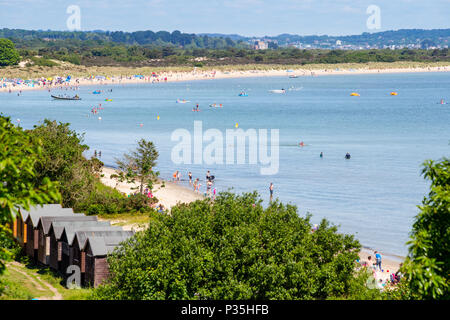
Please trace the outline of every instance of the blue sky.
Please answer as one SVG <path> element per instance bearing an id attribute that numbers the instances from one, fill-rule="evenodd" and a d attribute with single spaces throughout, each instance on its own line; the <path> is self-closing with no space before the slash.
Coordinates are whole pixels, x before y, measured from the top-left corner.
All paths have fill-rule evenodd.
<path id="1" fill-rule="evenodd" d="M 190 33 L 219 33 L 261 36 L 287 33 L 305 35 L 317 34 L 342 35 L 391 30 L 417 28 L 427 29 L 440 28 L 450 28 L 450 0 L 0 0 L 0 28 L 7 28 L 67 30 L 66 21 L 70 15 L 66 13 L 68 5 L 78 5 L 81 10 L 81 30 L 120 30 L 124 31 L 151 30 L 155 31 L 164 30 L 170 31 L 177 30 Z M 381 29 L 368 29 L 366 23 L 369 16 L 366 12 L 368 5 L 377 5 L 380 9 Z"/>

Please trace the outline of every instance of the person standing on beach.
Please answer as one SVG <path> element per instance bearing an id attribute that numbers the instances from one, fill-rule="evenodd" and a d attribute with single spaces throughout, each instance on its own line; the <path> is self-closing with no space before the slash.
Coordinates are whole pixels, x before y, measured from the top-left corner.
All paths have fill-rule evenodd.
<path id="1" fill-rule="evenodd" d="M 99 151 L 99 152 L 98 155 L 99 153 L 99 158 L 101 158 L 101 151 Z"/>
<path id="2" fill-rule="evenodd" d="M 270 202 L 272 202 L 273 196 L 273 189 L 274 187 L 272 182 L 271 182 L 269 187 L 270 195 Z"/>
<path id="3" fill-rule="evenodd" d="M 207 192 L 208 197 L 211 197 L 211 191 L 212 183 L 209 179 L 207 182 L 207 189 L 206 194 Z"/>
<path id="4" fill-rule="evenodd" d="M 210 171 L 208 170 L 206 174 L 206 181 L 209 181 L 210 179 Z"/>
<path id="5" fill-rule="evenodd" d="M 382 265 L 381 267 L 382 259 L 381 254 L 376 251 L 374 252 L 375 254 L 376 261 L 375 265 L 376 269 L 378 267 L 381 272 L 382 269 Z"/>
<path id="6" fill-rule="evenodd" d="M 190 186 L 192 183 L 192 173 L 190 172 L 188 174 L 189 182 Z"/>
<path id="7" fill-rule="evenodd" d="M 97 158 L 97 152 L 98 151 L 94 150 L 94 157 Z"/>

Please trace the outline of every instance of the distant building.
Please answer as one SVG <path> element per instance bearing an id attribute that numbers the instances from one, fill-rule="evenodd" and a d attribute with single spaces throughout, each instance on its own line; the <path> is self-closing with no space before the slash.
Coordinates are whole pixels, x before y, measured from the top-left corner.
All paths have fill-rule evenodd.
<path id="1" fill-rule="evenodd" d="M 254 45 L 254 49 L 257 50 L 263 50 L 268 49 L 268 43 L 260 40 L 256 40 L 258 41 L 255 41 Z"/>

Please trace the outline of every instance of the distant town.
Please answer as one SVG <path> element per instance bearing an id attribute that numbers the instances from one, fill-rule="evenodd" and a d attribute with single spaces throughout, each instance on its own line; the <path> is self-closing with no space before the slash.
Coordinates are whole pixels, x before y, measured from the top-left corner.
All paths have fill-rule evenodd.
<path id="1" fill-rule="evenodd" d="M 245 37 L 237 35 L 209 34 L 205 34 L 211 37 L 229 38 L 238 42 L 242 41 L 254 49 L 259 50 L 293 47 L 301 49 L 325 49 L 356 50 L 379 49 L 401 49 L 405 48 L 412 49 L 441 49 L 448 48 L 450 40 L 450 29 L 435 29 L 431 30 L 415 29 L 404 29 L 395 31 L 388 31 L 373 33 L 363 33 L 360 35 L 338 36 L 317 35 L 307 36 L 284 34 L 272 37 L 268 36 L 258 38 L 256 37 Z"/>

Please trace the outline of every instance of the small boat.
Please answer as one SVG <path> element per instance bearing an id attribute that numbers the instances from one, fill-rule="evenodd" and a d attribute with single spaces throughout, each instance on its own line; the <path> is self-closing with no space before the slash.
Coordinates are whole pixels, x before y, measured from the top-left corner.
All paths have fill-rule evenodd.
<path id="1" fill-rule="evenodd" d="M 105 101 L 109 102 L 113 100 L 111 99 L 105 99 Z"/>
<path id="2" fill-rule="evenodd" d="M 99 94 L 102 92 L 100 91 L 94 91 L 91 93 L 95 94 Z"/>
<path id="3" fill-rule="evenodd" d="M 399 95 L 398 94 L 397 92 L 391 92 L 390 95 L 395 96 Z"/>
<path id="4" fill-rule="evenodd" d="M 275 93 L 286 93 L 286 90 L 284 89 L 275 89 L 273 90 L 269 90 L 270 92 Z"/>
<path id="5" fill-rule="evenodd" d="M 77 95 L 76 95 L 73 97 L 63 97 L 51 95 L 52 98 L 59 100 L 81 100 L 81 98 Z"/>
<path id="6" fill-rule="evenodd" d="M 290 75 L 289 78 L 297 78 L 300 76 L 296 75 Z"/>
<path id="7" fill-rule="evenodd" d="M 238 96 L 241 96 L 246 97 L 249 95 L 244 92 L 241 92 L 241 94 L 240 92 Z"/>
<path id="8" fill-rule="evenodd" d="M 360 96 L 360 94 L 353 92 L 349 95 L 352 96 Z"/>
<path id="9" fill-rule="evenodd" d="M 190 101 L 183 99 L 177 99 L 176 103 L 185 103 L 190 102 Z"/>
<path id="10" fill-rule="evenodd" d="M 209 107 L 219 108 L 220 106 L 220 108 L 224 106 L 222 104 L 218 104 L 214 103 L 212 104 L 210 104 Z"/>

